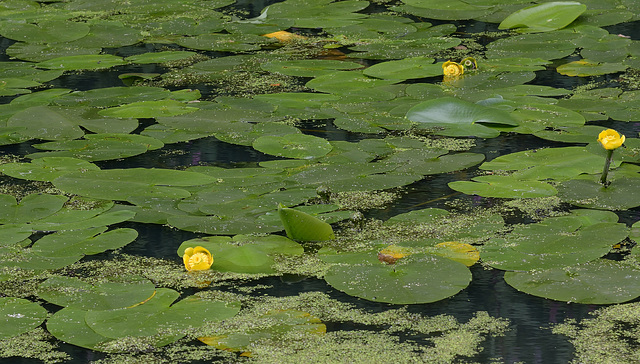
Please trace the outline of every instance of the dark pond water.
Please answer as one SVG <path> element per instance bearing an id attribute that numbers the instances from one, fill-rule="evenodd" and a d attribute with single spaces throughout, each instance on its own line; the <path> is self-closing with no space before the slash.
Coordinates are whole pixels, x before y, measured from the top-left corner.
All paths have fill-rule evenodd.
<path id="1" fill-rule="evenodd" d="M 484 343 L 484 350 L 475 360 L 488 363 L 491 358 L 501 358 L 502 363 L 567 363 L 572 359 L 573 347 L 564 337 L 551 334 L 550 327 L 569 318 L 579 320 L 588 317 L 589 313 L 602 306 L 563 303 L 544 299 L 521 293 L 506 284 L 502 278 L 503 272 L 496 270 L 486 270 L 477 265 L 472 268 L 473 279 L 470 286 L 452 298 L 429 304 L 410 305 L 407 310 L 425 315 L 449 314 L 463 322 L 468 320 L 476 311 L 486 311 L 492 316 L 510 320 L 510 330 L 506 336 L 490 339 Z M 170 168 L 188 165 L 208 164 L 228 167 L 243 166 L 272 158 L 253 149 L 221 142 L 212 137 L 170 145 L 159 151 L 151 152 L 124 160 L 97 163 L 101 168 L 142 167 Z M 434 207 L 447 208 L 446 202 L 455 199 L 466 199 L 481 206 L 492 204 L 491 199 L 477 199 L 454 193 L 446 184 L 459 178 L 454 174 L 429 177 L 406 188 L 406 193 L 388 209 L 371 212 L 368 216 L 383 219 L 418 208 Z M 177 260 L 175 252 L 179 243 L 198 235 L 147 224 L 130 224 L 141 234 L 137 240 L 123 249 L 124 253 Z M 375 312 L 399 307 L 354 298 L 334 289 L 322 280 L 310 278 L 292 282 L 278 278 L 265 278 L 249 284 L 273 286 L 268 289 L 259 290 L 255 293 L 276 296 L 296 295 L 301 292 L 323 291 L 336 299 L 354 304 L 358 307 Z M 504 135 L 498 138 L 476 141 L 476 146 L 470 151 L 484 154 L 488 160 L 504 154 L 557 144 L 526 135 Z M 122 85 L 115 72 L 104 71 L 62 76 L 52 82 L 53 86 L 81 90 Z M 562 76 L 553 71 L 542 71 L 537 74 L 536 83 L 571 89 L 583 80 Z M 328 123 L 321 127 L 310 126 L 309 132 L 336 140 L 354 140 L 360 137 L 338 129 Z M 73 355 L 72 363 L 82 363 L 101 358 L 101 354 L 61 343 L 61 349 Z M 615 128 L 623 134 L 636 136 L 640 128 L 640 124 L 609 121 L 598 125 Z M 246 0 L 237 2 L 254 16 L 271 1 Z M 28 144 L 0 147 L 0 153 L 23 155 L 35 150 Z M 618 25 L 611 32 L 627 34 L 640 39 L 639 24 Z M 629 224 L 640 219 L 640 210 L 633 209 L 620 214 L 621 221 Z M 0 363 L 39 363 L 35 359 L 8 358 L 0 359 Z M 465 25 L 469 31 L 486 30 L 486 24 L 474 22 Z M 131 67 L 128 72 L 154 72 L 150 68 Z M 335 330 L 349 328 L 338 323 L 330 323 Z M 12 41 L 0 39 L 0 47 L 6 48 Z M 8 60 L 4 54 L 0 51 L 0 60 Z M 512 222 L 522 222 L 515 215 Z M 182 153 L 167 153 L 174 150 Z"/>

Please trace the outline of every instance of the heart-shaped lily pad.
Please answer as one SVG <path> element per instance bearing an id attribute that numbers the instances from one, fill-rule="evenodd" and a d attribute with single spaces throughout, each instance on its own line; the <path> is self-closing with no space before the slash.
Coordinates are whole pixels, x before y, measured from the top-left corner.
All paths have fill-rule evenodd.
<path id="1" fill-rule="evenodd" d="M 12 297 L 0 297 L 0 339 L 7 339 L 29 331 L 43 323 L 47 315 L 47 311 L 37 303 L 29 301 L 25 299 Z"/>
<path id="2" fill-rule="evenodd" d="M 591 262 L 577 265 L 525 272 L 506 272 L 504 278 L 507 283 L 520 291 L 533 295 L 559 301 L 587 304 L 612 304 L 625 302 L 640 296 L 640 287 L 637 283 L 640 278 L 640 269 L 631 264 L 603 259 L 598 259 Z"/>
<path id="3" fill-rule="evenodd" d="M 528 270 L 567 266 L 587 262 L 598 258 L 609 252 L 612 246 L 625 239 L 628 235 L 628 228 L 623 224 L 604 222 L 581 226 L 584 220 L 573 216 L 549 218 L 538 223 L 525 225 L 516 228 L 505 238 L 493 238 L 482 248 L 481 257 L 488 264 L 495 268 L 507 270 Z"/>
<path id="4" fill-rule="evenodd" d="M 387 264 L 335 265 L 330 268 L 325 276 L 325 280 L 333 287 L 350 295 L 377 302 L 383 302 L 397 304 L 411 304 L 435 302 L 457 294 L 468 285 L 471 280 L 471 273 L 465 265 L 446 258 L 433 255 L 413 254 L 400 260 L 395 264 Z"/>
<path id="5" fill-rule="evenodd" d="M 155 293 L 155 286 L 149 280 L 139 277 L 126 277 L 112 278 L 104 282 L 90 284 L 78 278 L 59 276 L 53 276 L 38 286 L 38 296 L 46 301 L 60 306 L 77 308 L 85 310 L 105 310 L 128 307 L 138 304 L 152 297 Z"/>
<path id="6" fill-rule="evenodd" d="M 305 159 L 309 159 L 321 157 L 330 152 L 333 148 L 327 140 L 310 135 L 295 133 L 282 136 L 273 136 L 267 135 L 259 137 L 253 141 L 253 147 L 257 150 L 267 154 L 288 158 Z"/>

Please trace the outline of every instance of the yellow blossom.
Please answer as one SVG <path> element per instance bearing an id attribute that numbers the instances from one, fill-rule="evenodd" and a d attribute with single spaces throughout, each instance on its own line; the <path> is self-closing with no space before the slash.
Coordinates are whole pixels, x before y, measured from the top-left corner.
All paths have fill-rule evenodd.
<path id="1" fill-rule="evenodd" d="M 455 62 L 449 61 L 445 61 L 442 66 L 444 75 L 448 77 L 453 77 L 462 75 L 464 72 L 464 67 L 461 65 Z"/>
<path id="2" fill-rule="evenodd" d="M 477 64 L 476 60 L 472 57 L 466 57 L 461 61 L 461 65 L 465 68 L 470 69 L 477 69 Z"/>
<path id="3" fill-rule="evenodd" d="M 194 248 L 190 247 L 185 250 L 183 257 L 183 261 L 187 270 L 187 271 L 200 270 L 206 270 L 210 268 L 213 263 L 213 259 L 211 253 L 206 249 L 200 246 Z"/>
<path id="4" fill-rule="evenodd" d="M 619 148 L 623 144 L 625 140 L 625 136 L 620 134 L 616 131 L 612 129 L 608 129 L 601 132 L 598 137 L 597 141 L 602 145 L 602 147 L 608 150 L 613 150 Z"/>

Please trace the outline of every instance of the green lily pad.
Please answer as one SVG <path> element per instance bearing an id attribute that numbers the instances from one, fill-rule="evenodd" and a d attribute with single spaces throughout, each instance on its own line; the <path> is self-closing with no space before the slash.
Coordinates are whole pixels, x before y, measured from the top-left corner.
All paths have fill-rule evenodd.
<path id="1" fill-rule="evenodd" d="M 0 339 L 6 339 L 28 332 L 42 324 L 46 318 L 47 312 L 43 307 L 36 303 L 21 298 L 9 297 L 0 297 Z"/>
<path id="2" fill-rule="evenodd" d="M 103 108 L 144 101 L 154 101 L 169 98 L 172 93 L 168 90 L 157 87 L 135 86 L 133 87 L 111 87 L 101 88 L 84 91 L 76 91 L 57 98 L 53 102 L 58 105 L 65 106 L 87 106 Z"/>
<path id="3" fill-rule="evenodd" d="M 19 204 L 12 195 L 0 194 L 0 223 L 7 224 L 18 223 L 22 223 L 41 219 L 51 215 L 60 210 L 68 199 L 68 197 L 60 195 L 38 194 L 30 194 L 21 199 Z"/>
<path id="4" fill-rule="evenodd" d="M 8 22 L 3 22 L 0 28 L 0 34 L 4 37 L 18 41 L 30 43 L 63 43 L 72 41 L 86 36 L 89 32 L 90 27 L 86 23 L 61 20 L 44 20 L 36 24 L 30 23 Z"/>
<path id="5" fill-rule="evenodd" d="M 586 304 L 614 304 L 629 301 L 640 296 L 640 287 L 636 284 L 640 276 L 640 269 L 631 264 L 603 259 L 598 259 L 587 263 L 565 267 L 561 267 L 522 273 L 516 272 L 506 272 L 504 278 L 507 283 L 518 290 L 529 294 L 559 301 Z"/>
<path id="6" fill-rule="evenodd" d="M 69 140 L 79 138 L 83 136 L 84 132 L 77 124 L 73 118 L 68 116 L 64 109 L 59 107 L 45 106 L 34 106 L 18 112 L 11 117 L 7 123 L 8 127 L 14 126 L 29 125 L 28 130 L 25 130 L 29 137 L 47 140 Z"/>
<path id="7" fill-rule="evenodd" d="M 369 77 L 364 75 L 363 71 L 338 71 L 332 73 L 317 77 L 306 83 L 306 87 L 310 88 L 316 91 L 337 94 L 344 94 L 353 91 L 359 91 L 376 87 L 394 84 L 401 81 L 396 79 L 392 80 L 385 80 Z"/>
<path id="8" fill-rule="evenodd" d="M 73 256 L 78 254 L 91 255 L 101 253 L 107 250 L 111 250 L 120 248 L 130 243 L 136 239 L 138 235 L 136 230 L 128 228 L 121 228 L 108 231 L 106 227 L 90 228 L 91 229 L 61 231 L 44 236 L 35 242 L 32 248 L 34 253 L 49 257 L 56 257 Z"/>
<path id="9" fill-rule="evenodd" d="M 358 23 L 358 20 L 367 16 L 356 12 L 369 6 L 369 1 L 353 0 L 335 2 L 332 0 L 292 0 L 271 5 L 266 12 L 266 19 L 272 21 L 272 19 L 288 19 L 294 21 L 293 27 L 310 28 L 339 27 Z"/>
<path id="10" fill-rule="evenodd" d="M 135 337 L 149 347 L 160 347 L 171 343 L 185 336 L 188 331 L 195 328 L 199 328 L 208 323 L 222 320 L 234 316 L 239 310 L 239 303 L 226 303 L 218 301 L 209 301 L 193 297 L 188 297 L 172 305 L 170 304 L 179 297 L 178 292 L 164 288 L 159 288 L 151 298 L 132 307 L 109 310 L 83 310 L 78 308 L 68 307 L 57 312 L 47 323 L 47 328 L 57 338 L 68 343 L 94 350 L 110 352 L 124 352 L 129 349 L 117 341 L 125 337 Z"/>
<path id="11" fill-rule="evenodd" d="M 548 179 L 561 180 L 565 180 L 577 177 L 581 174 L 591 174 L 601 172 L 603 165 L 604 167 L 605 157 L 589 152 L 585 147 L 562 147 L 558 148 L 548 148 L 523 151 L 500 156 L 488 162 L 483 163 L 480 168 L 485 170 L 500 171 L 515 171 L 512 175 L 513 178 L 524 180 L 544 180 Z M 611 167 L 618 167 L 620 162 L 613 162 Z"/>
<path id="12" fill-rule="evenodd" d="M 268 312 L 258 317 L 252 318 L 256 325 L 249 331 L 225 331 L 221 330 L 213 332 L 214 336 L 200 337 L 197 339 L 208 345 L 216 347 L 217 349 L 231 351 L 242 351 L 244 355 L 250 354 L 250 348 L 251 344 L 258 341 L 271 340 L 279 342 L 285 339 L 286 335 L 292 333 L 301 333 L 324 334 L 326 331 L 326 326 L 317 318 L 304 311 L 287 309 L 283 310 L 277 310 Z"/>
<path id="13" fill-rule="evenodd" d="M 426 101 L 418 104 L 411 108 L 406 115 L 409 120 L 416 122 L 420 128 L 444 128 L 434 132 L 437 134 L 451 136 L 473 136 L 491 138 L 496 137 L 501 133 L 487 125 L 495 124 L 505 126 L 516 126 L 517 122 L 507 113 L 501 110 L 495 109 L 461 100 L 456 98 L 447 97 Z"/>
<path id="14" fill-rule="evenodd" d="M 546 182 L 531 180 L 521 180 L 515 177 L 509 176 L 502 176 L 491 175 L 487 176 L 472 177 L 472 181 L 459 181 L 449 182 L 448 186 L 453 189 L 471 195 L 477 195 L 485 197 L 508 198 L 527 198 L 546 197 L 555 195 L 557 192 L 555 188 Z"/>
<path id="15" fill-rule="evenodd" d="M 471 273 L 465 265 L 446 258 L 433 255 L 413 254 L 400 260 L 395 264 L 388 265 L 383 263 L 355 265 L 333 265 L 325 275 L 325 280 L 333 287 L 350 295 L 372 301 L 396 304 L 412 304 L 436 302 L 455 295 L 467 286 L 471 280 Z"/>
<path id="16" fill-rule="evenodd" d="M 114 200 L 126 200 L 130 197 L 141 196 L 149 196 L 179 198 L 190 197 L 190 193 L 181 187 L 204 185 L 215 181 L 215 179 L 200 173 L 165 169 L 129 168 L 131 169 L 115 169 L 95 171 L 75 172 L 69 173 L 57 178 L 53 182 L 57 187 L 67 192 L 91 198 Z"/>
<path id="17" fill-rule="evenodd" d="M 44 157 L 46 158 L 35 159 L 29 163 L 9 163 L 0 165 L 0 172 L 15 178 L 39 181 L 50 181 L 70 171 L 99 170 L 97 166 L 92 163 L 80 159 L 65 157 Z"/>
<path id="18" fill-rule="evenodd" d="M 360 68 L 364 67 L 361 64 L 353 62 L 330 60 L 277 60 L 268 62 L 260 65 L 261 69 L 271 72 L 275 72 L 287 75 L 303 77 L 316 77 L 328 74 L 333 73 L 337 70 L 347 70 Z"/>
<path id="19" fill-rule="evenodd" d="M 282 136 L 261 136 L 254 140 L 252 144 L 255 149 L 264 153 L 287 158 L 304 159 L 309 159 L 318 158 L 323 156 L 330 152 L 333 148 L 327 140 L 310 135 L 296 133 Z"/>
<path id="20" fill-rule="evenodd" d="M 86 282 L 78 278 L 59 276 L 55 276 L 48 279 L 38 286 L 38 296 L 50 303 L 65 307 L 70 307 L 85 310 L 106 310 L 118 308 L 123 308 L 139 304 L 155 295 L 155 287 L 151 281 L 140 277 L 121 277 L 111 278 L 103 282 L 92 284 Z"/>
<path id="21" fill-rule="evenodd" d="M 38 149 L 51 150 L 47 152 L 38 152 L 29 154 L 28 157 L 32 159 L 54 157 L 63 157 L 81 159 L 91 161 L 97 161 L 129 157 L 147 152 L 147 151 L 161 148 L 164 144 L 159 140 L 146 136 L 134 134 L 86 134 L 84 139 L 36 144 L 33 146 Z"/>
<path id="22" fill-rule="evenodd" d="M 482 247 L 481 257 L 486 263 L 498 269 L 519 271 L 560 267 L 583 263 L 596 259 L 608 253 L 613 245 L 618 243 L 626 238 L 628 234 L 628 228 L 623 224 L 605 222 L 581 226 L 582 220 L 575 217 L 559 217 L 546 219 L 539 223 L 526 225 L 517 228 L 505 238 L 493 239 Z"/>
<path id="23" fill-rule="evenodd" d="M 197 108 L 187 106 L 185 103 L 174 100 L 159 100 L 157 101 L 141 101 L 107 109 L 99 111 L 98 114 L 105 116 L 123 118 L 151 118 L 173 116 L 186 114 L 197 111 Z"/>
<path id="24" fill-rule="evenodd" d="M 278 210 L 279 215 L 288 237 L 295 240 L 302 241 L 323 241 L 336 239 L 331 225 L 315 217 L 304 212 L 289 208 L 281 207 Z"/>
<path id="25" fill-rule="evenodd" d="M 278 254 L 287 255 L 298 255 L 302 254 L 304 250 L 301 245 L 283 236 L 269 235 L 260 237 L 243 235 L 237 235 L 232 238 L 224 236 L 213 236 L 188 240 L 183 242 L 178 249 L 178 254 L 181 258 L 186 248 L 191 247 L 201 246 L 210 251 L 213 257 L 214 261 L 210 269 L 226 272 L 234 272 L 254 274 L 271 274 L 275 273 L 273 266 L 275 262 L 273 257 Z"/>
<path id="26" fill-rule="evenodd" d="M 519 10 L 511 14 L 500 23 L 499 29 L 515 29 L 524 32 L 547 32 L 563 28 L 571 23 L 587 9 L 587 6 L 575 1 L 556 1 L 530 6 Z"/>
<path id="27" fill-rule="evenodd" d="M 562 200 L 570 203 L 576 206 L 612 210 L 626 210 L 640 205 L 640 196 L 637 196 L 636 192 L 640 186 L 640 179 L 635 172 L 633 175 L 621 175 L 620 178 L 615 178 L 615 173 L 610 172 L 608 181 L 612 183 L 606 188 L 599 182 L 600 176 L 592 176 L 588 175 L 563 182 L 557 186 L 558 191 L 558 195 Z"/>
<path id="28" fill-rule="evenodd" d="M 413 57 L 395 61 L 389 61 L 376 64 L 364 70 L 362 74 L 372 77 L 383 79 L 405 80 L 410 79 L 415 79 L 439 76 L 442 74 L 442 69 L 441 64 L 433 64 L 434 59 L 425 57 Z"/>
<path id="29" fill-rule="evenodd" d="M 37 67 L 46 69 L 57 70 L 91 70 L 104 69 L 122 65 L 127 63 L 120 57 L 114 55 L 104 54 L 85 54 L 83 55 L 75 55 L 59 57 L 47 60 L 37 63 Z"/>
<path id="30" fill-rule="evenodd" d="M 189 51 L 188 51 L 163 51 L 159 52 L 152 52 L 126 57 L 125 61 L 138 64 L 146 64 L 161 63 L 177 61 L 190 57 L 198 53 Z"/>
<path id="31" fill-rule="evenodd" d="M 618 63 L 600 63 L 584 59 L 584 60 L 570 62 L 557 67 L 557 71 L 561 74 L 569 76 L 577 76 L 581 77 L 602 75 L 606 74 L 622 72 L 626 70 L 629 66 Z"/>

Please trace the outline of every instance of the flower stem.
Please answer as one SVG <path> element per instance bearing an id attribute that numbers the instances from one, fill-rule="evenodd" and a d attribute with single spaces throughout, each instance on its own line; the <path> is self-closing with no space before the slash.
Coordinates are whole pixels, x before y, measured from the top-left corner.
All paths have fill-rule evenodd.
<path id="1" fill-rule="evenodd" d="M 611 162 L 612 162 L 613 156 L 613 149 L 609 150 L 607 150 L 607 155 L 604 168 L 600 179 L 600 183 L 603 184 L 605 188 L 611 183 L 607 181 L 607 178 Z"/>

